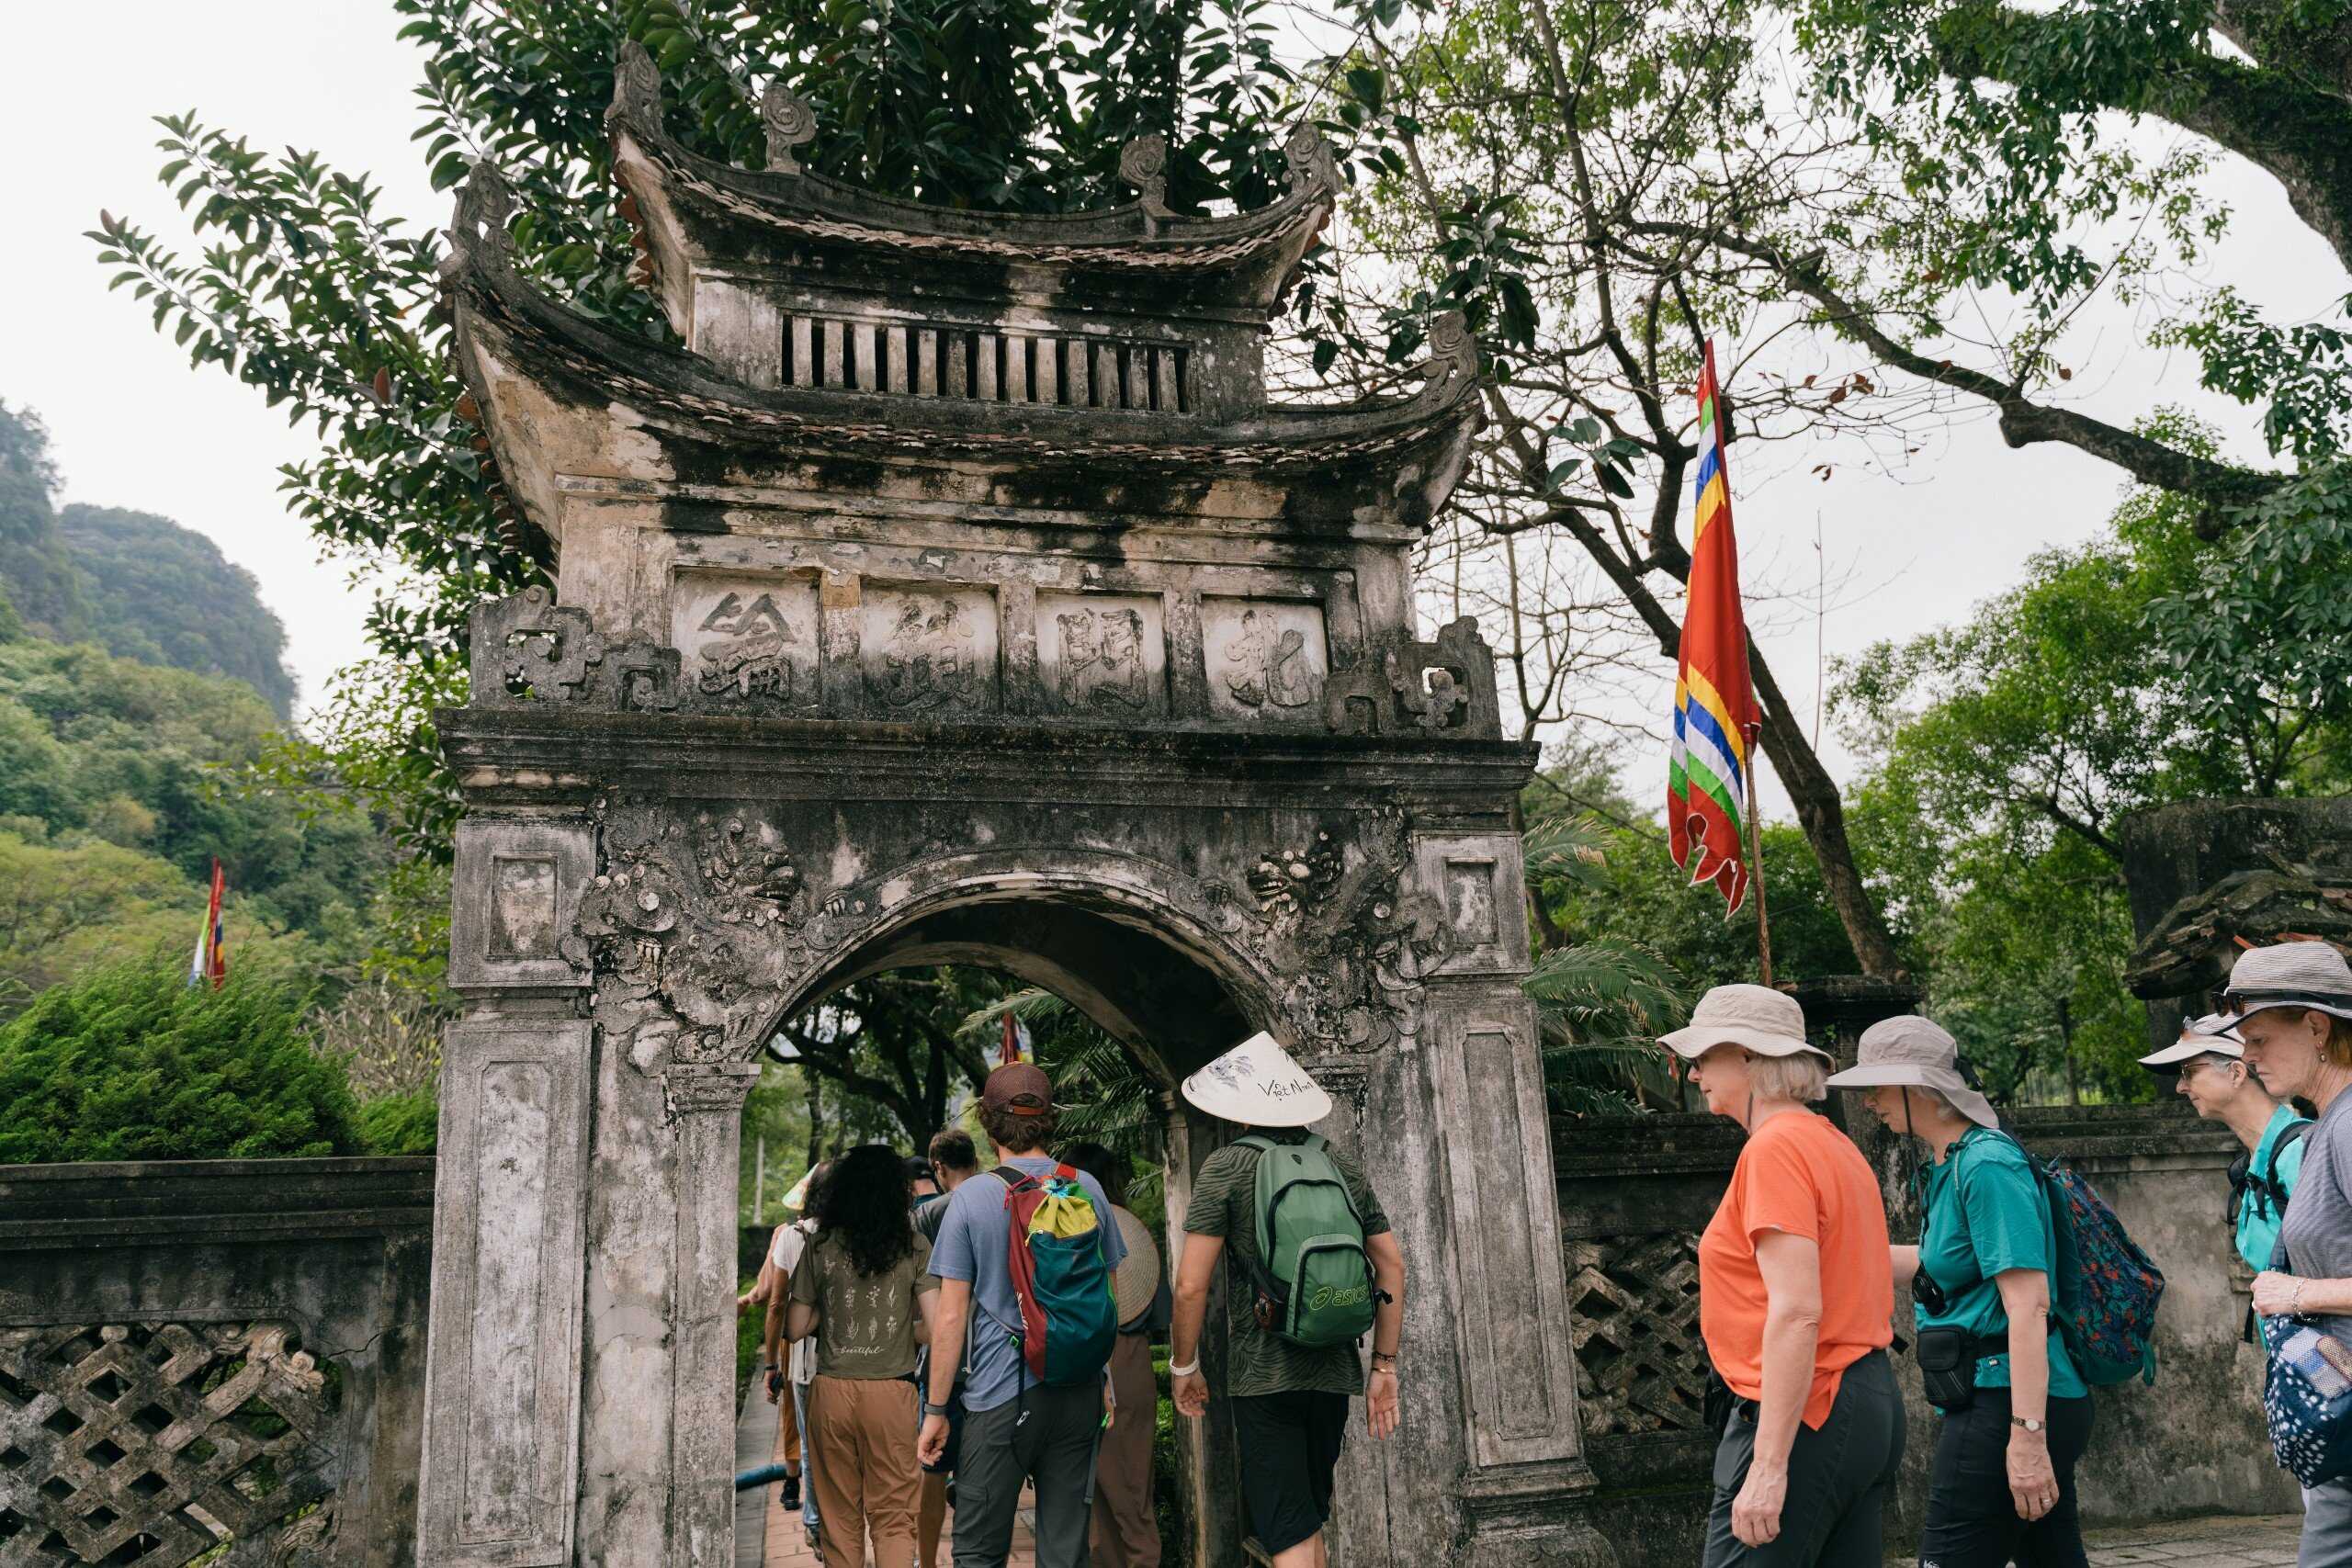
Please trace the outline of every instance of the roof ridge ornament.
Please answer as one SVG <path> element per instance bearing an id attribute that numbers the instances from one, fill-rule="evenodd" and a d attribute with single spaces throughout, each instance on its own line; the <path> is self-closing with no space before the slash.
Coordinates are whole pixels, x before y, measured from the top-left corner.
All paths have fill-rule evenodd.
<path id="1" fill-rule="evenodd" d="M 1442 406 L 1451 403 L 1476 383 L 1478 370 L 1477 346 L 1462 310 L 1445 310 L 1431 321 L 1427 340 L 1430 352 L 1420 369 L 1425 381 L 1413 399 L 1416 405 Z"/>
<path id="2" fill-rule="evenodd" d="M 1311 120 L 1301 120 L 1284 141 L 1283 151 L 1287 169 L 1287 183 L 1294 193 L 1307 193 L 1319 190 L 1338 197 L 1344 186 L 1333 151 Z"/>
<path id="3" fill-rule="evenodd" d="M 1166 134 L 1155 131 L 1131 140 L 1122 147 L 1118 167 L 1119 178 L 1141 193 L 1141 205 L 1148 219 L 1156 222 L 1177 216 L 1166 201 L 1169 142 Z"/>
<path id="4" fill-rule="evenodd" d="M 447 233 L 449 254 L 440 265 L 445 279 L 470 265 L 503 273 L 509 267 L 514 253 L 514 239 L 507 226 L 515 208 L 514 191 L 495 165 L 486 158 L 476 162 L 459 188 L 453 219 Z"/>
<path id="5" fill-rule="evenodd" d="M 616 61 L 614 96 L 606 116 L 608 122 L 626 122 L 657 132 L 662 129 L 659 69 L 650 53 L 635 39 L 622 41 Z"/>
<path id="6" fill-rule="evenodd" d="M 792 90 L 780 74 L 770 81 L 761 98 L 761 115 L 766 140 L 766 166 L 769 173 L 795 176 L 804 172 L 802 164 L 793 156 L 792 149 L 808 144 L 816 136 L 816 114 L 810 102 Z"/>

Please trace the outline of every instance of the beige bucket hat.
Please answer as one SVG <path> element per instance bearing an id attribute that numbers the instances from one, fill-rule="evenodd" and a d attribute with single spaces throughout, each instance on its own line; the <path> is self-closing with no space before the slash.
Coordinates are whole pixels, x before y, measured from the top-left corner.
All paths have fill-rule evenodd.
<path id="1" fill-rule="evenodd" d="M 1805 1023 L 1801 1004 L 1783 992 L 1758 985 L 1734 984 L 1713 987 L 1700 998 L 1688 1026 L 1659 1037 L 1662 1043 L 1683 1058 L 1694 1061 L 1719 1043 L 1735 1043 L 1761 1055 L 1782 1056 L 1808 1051 L 1830 1063 L 1834 1058 L 1804 1039 Z"/>
<path id="2" fill-rule="evenodd" d="M 1126 1255 L 1113 1275 L 1115 1318 L 1121 1325 L 1132 1324 L 1150 1307 L 1158 1292 L 1160 1266 L 1159 1246 L 1148 1224 L 1124 1208 L 1114 1208 L 1113 1216 L 1126 1245 Z"/>
<path id="3" fill-rule="evenodd" d="M 1191 1105 L 1212 1116 L 1250 1126 L 1272 1128 L 1308 1126 L 1330 1115 L 1334 1107 L 1328 1094 L 1268 1032 L 1261 1032 L 1221 1055 L 1182 1081 L 1182 1095 Z"/>
<path id="4" fill-rule="evenodd" d="M 1897 1015 L 1871 1024 L 1859 1038 L 1857 1066 L 1831 1075 L 1827 1081 L 1831 1088 L 1849 1089 L 1885 1086 L 1915 1086 L 1940 1091 L 1964 1117 L 1983 1127 L 1998 1128 L 1998 1118 L 1986 1097 L 1969 1086 L 1957 1069 L 1958 1047 L 1953 1036 L 1933 1021 L 1918 1015 Z"/>
<path id="5" fill-rule="evenodd" d="M 2201 1055 L 2215 1055 L 2233 1060 L 2242 1059 L 2243 1040 L 2229 1028 L 2225 1014 L 2208 1014 L 2186 1022 L 2177 1043 L 2138 1059 L 2141 1064 L 2161 1074 L 2177 1074 L 2184 1063 Z"/>
<path id="6" fill-rule="evenodd" d="M 2352 969 L 2342 953 L 2328 942 L 2289 942 L 2245 950 L 2235 958 L 2223 998 L 2224 1013 L 2212 1021 L 2212 1032 L 2233 1029 L 2256 1012 L 2281 1007 L 2316 1010 L 2352 1021 Z"/>

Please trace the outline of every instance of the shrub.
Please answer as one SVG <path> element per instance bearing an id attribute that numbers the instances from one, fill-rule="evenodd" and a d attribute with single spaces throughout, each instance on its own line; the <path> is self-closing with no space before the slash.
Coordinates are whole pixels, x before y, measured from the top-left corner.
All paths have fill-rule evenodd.
<path id="1" fill-rule="evenodd" d="M 225 987 L 188 987 L 176 965 L 147 963 L 100 969 L 43 992 L 0 1030 L 0 1163 L 328 1156 L 364 1152 L 356 1109 L 341 1065 L 318 1055 L 302 1037 L 303 999 L 280 983 L 236 975 Z"/>
<path id="2" fill-rule="evenodd" d="M 431 1090 L 414 1090 L 362 1102 L 358 1111 L 360 1131 L 368 1153 L 386 1156 L 427 1155 L 437 1151 L 437 1104 Z"/>

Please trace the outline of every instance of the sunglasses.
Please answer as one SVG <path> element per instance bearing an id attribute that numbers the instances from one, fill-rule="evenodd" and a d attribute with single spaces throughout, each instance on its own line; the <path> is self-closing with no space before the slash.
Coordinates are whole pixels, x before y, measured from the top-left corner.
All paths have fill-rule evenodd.
<path id="1" fill-rule="evenodd" d="M 2352 994 L 2334 993 L 2303 988 L 2268 990 L 2229 990 L 2222 995 L 2223 1007 L 2229 1012 L 2242 1014 L 2273 1006 L 2301 1004 L 2352 1008 Z"/>

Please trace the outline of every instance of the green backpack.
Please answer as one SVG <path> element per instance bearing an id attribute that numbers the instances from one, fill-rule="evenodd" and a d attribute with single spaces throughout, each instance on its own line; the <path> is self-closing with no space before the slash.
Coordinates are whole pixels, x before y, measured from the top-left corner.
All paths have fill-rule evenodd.
<path id="1" fill-rule="evenodd" d="M 1365 1234 L 1346 1184 L 1321 1135 L 1311 1135 L 1302 1144 L 1280 1144 L 1253 1134 L 1236 1142 L 1260 1151 L 1255 1184 L 1257 1318 L 1261 1325 L 1306 1348 L 1320 1348 L 1356 1342 L 1371 1330 L 1374 1320 L 1374 1273 L 1365 1246 Z"/>

